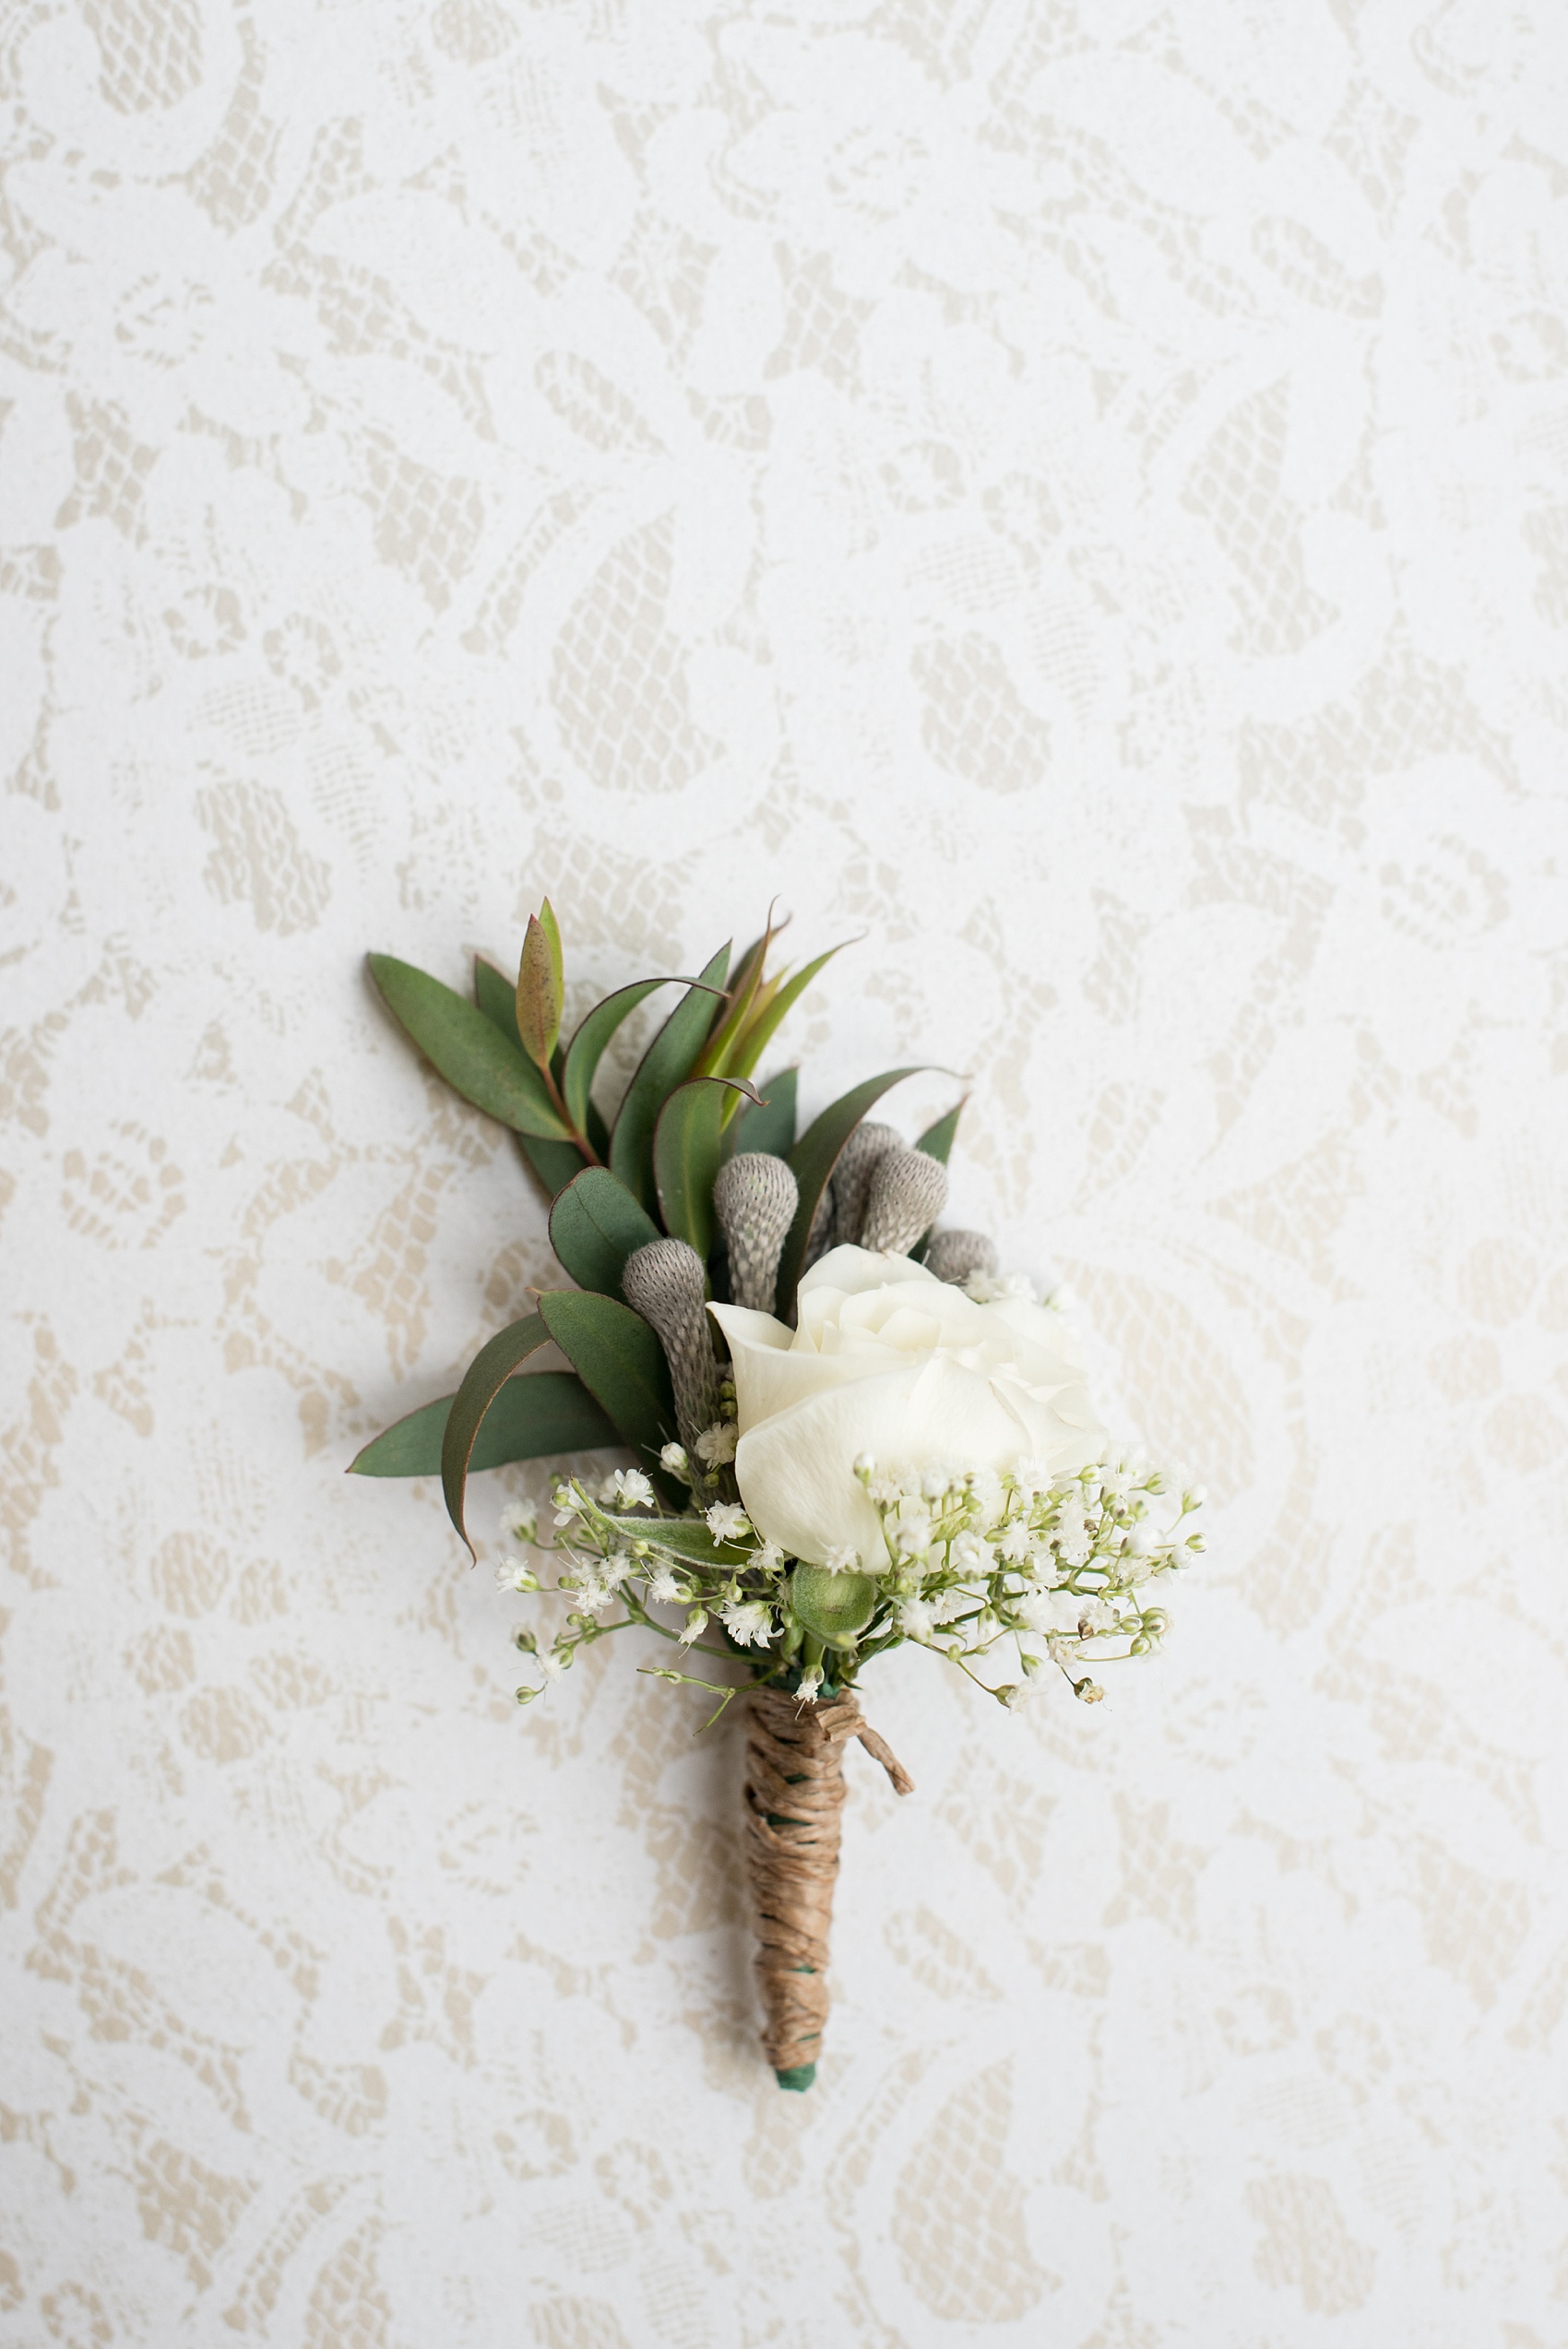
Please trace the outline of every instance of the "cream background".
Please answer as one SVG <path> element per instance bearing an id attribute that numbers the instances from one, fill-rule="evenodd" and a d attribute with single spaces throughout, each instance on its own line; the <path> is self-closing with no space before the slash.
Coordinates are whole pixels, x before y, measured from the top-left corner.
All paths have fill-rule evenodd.
<path id="1" fill-rule="evenodd" d="M 745 2349 L 1026 2343 L 1075 2349 L 1561 2349 L 1568 2335 L 1562 1466 L 1568 1422 L 1562 761 L 1568 743 L 1568 33 L 1561 9 L 1393 0 L 1314 7 L 890 0 L 705 14 L 657 6 L 25 0 L 7 15 L 4 530 L 6 1497 L 0 2341 L 33 2348 L 255 2341 L 315 2349 Z M 1222 1506 L 1163 1661 L 1123 1672 L 1104 1706 L 997 1715 L 917 1656 L 879 1671 L 871 1710 L 920 1783 L 904 1806 L 855 1760 L 829 2058 L 810 2098 L 781 2097 L 759 2065 L 735 1885 L 734 1747 L 612 1647 L 526 1716 L 489 1571 L 467 1573 L 432 1492 L 342 1479 L 364 1434 L 434 1393 L 547 1268 L 541 1213 L 502 1136 L 429 1084 L 366 996 L 358 956 L 375 943 L 461 981 L 465 943 L 505 951 L 545 888 L 564 915 L 576 1003 L 647 966 L 683 970 L 782 894 L 802 951 L 864 932 L 792 1025 L 810 1102 L 905 1055 L 974 1072 L 956 1207 L 1081 1295 L 1107 1412 L 1199 1466 Z M 907 1127 L 953 1097 L 934 1077 L 894 1099 Z"/>

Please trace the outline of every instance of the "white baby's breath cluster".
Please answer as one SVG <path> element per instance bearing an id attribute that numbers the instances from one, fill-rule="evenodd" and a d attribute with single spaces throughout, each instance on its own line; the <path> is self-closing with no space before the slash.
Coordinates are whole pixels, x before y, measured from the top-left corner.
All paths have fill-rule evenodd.
<path id="1" fill-rule="evenodd" d="M 903 1471 L 861 1456 L 854 1469 L 877 1515 L 883 1552 L 873 1557 L 847 1549 L 826 1559 L 829 1572 L 866 1576 L 875 1587 L 871 1615 L 853 1639 L 826 1647 L 796 1616 L 790 1601 L 794 1560 L 757 1533 L 740 1502 L 705 1500 L 713 1445 L 695 1465 L 680 1444 L 666 1445 L 659 1464 L 693 1495 L 685 1515 L 660 1514 L 651 1480 L 638 1470 L 618 1471 L 600 1484 L 565 1480 L 553 1492 L 554 1554 L 563 1568 L 552 1589 L 570 1603 L 564 1625 L 545 1647 L 527 1627 L 515 1633 L 517 1647 L 536 1658 L 542 1680 L 516 1693 L 529 1703 L 592 1642 L 635 1624 L 661 1636 L 683 1653 L 747 1663 L 754 1680 L 787 1688 L 804 1701 L 854 1676 L 868 1658 L 905 1642 L 931 1649 L 1005 1705 L 1017 1705 L 1039 1675 L 1055 1667 L 1086 1703 L 1104 1695 L 1095 1673 L 1109 1661 L 1154 1651 L 1167 1627 L 1163 1606 L 1149 1603 L 1148 1588 L 1203 1551 L 1197 1520 L 1205 1493 L 1132 1458 L 1114 1458 L 1063 1476 L 1021 1461 L 1004 1473 L 952 1466 Z M 496 1569 L 501 1588 L 530 1594 L 542 1589 L 531 1568 L 506 1555 Z M 727 1703 L 736 1688 L 671 1667 L 651 1667 L 658 1678 L 712 1688 Z M 515 1540 L 538 1540 L 536 1520 L 514 1514 L 503 1525 Z M 678 1610 L 679 1623 L 661 1621 L 655 1608 Z"/>
<path id="2" fill-rule="evenodd" d="M 1171 1485 L 1159 1469 L 1123 1456 L 1058 1477 L 1024 1461 L 1005 1473 L 936 1467 L 913 1473 L 860 1460 L 855 1469 L 878 1513 L 887 1556 L 880 1579 L 893 1636 L 946 1656 L 1006 1705 L 1017 1704 L 1032 1680 L 1052 1665 L 1063 1673 L 1081 1699 L 1095 1703 L 1104 1695 L 1093 1670 L 1108 1662 L 1155 1651 L 1166 1630 L 1166 1612 L 1142 1596 L 1149 1583 L 1180 1568 L 1205 1547 L 1196 1520 L 1205 1497 L 1203 1487 Z M 1016 1658 L 1022 1678 L 996 1684 L 980 1674 Z"/>

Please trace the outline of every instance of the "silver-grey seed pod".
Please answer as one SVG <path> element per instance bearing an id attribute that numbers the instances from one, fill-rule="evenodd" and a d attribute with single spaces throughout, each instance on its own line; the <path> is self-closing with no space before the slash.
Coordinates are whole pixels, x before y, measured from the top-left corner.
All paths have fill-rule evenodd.
<path id="1" fill-rule="evenodd" d="M 685 1242 L 669 1236 L 644 1245 L 626 1258 L 621 1279 L 625 1301 L 655 1330 L 670 1365 L 680 1438 L 692 1456 L 697 1437 L 720 1418 L 719 1375 L 706 1307 L 706 1271 L 701 1258 Z"/>
<path id="2" fill-rule="evenodd" d="M 944 1165 L 921 1151 L 899 1149 L 886 1152 L 878 1161 L 872 1177 L 860 1244 L 868 1249 L 907 1255 L 934 1222 L 945 1202 L 948 1180 Z"/>
<path id="3" fill-rule="evenodd" d="M 943 1282 L 961 1286 L 977 1272 L 996 1273 L 998 1260 L 995 1244 L 984 1234 L 955 1228 L 935 1234 L 925 1257 L 926 1268 Z"/>
<path id="4" fill-rule="evenodd" d="M 727 1245 L 732 1300 L 740 1306 L 768 1313 L 774 1311 L 778 1261 L 799 1203 L 798 1184 L 787 1162 L 777 1156 L 758 1152 L 739 1154 L 722 1165 L 713 1186 L 714 1209 Z"/>
<path id="5" fill-rule="evenodd" d="M 824 1186 L 809 1229 L 802 1267 L 802 1274 L 832 1246 L 836 1216 L 833 1183 L 829 1182 Z"/>
<path id="6" fill-rule="evenodd" d="M 835 1213 L 833 1245 L 863 1243 L 861 1235 L 871 1181 L 877 1164 L 889 1151 L 902 1148 L 902 1138 L 889 1126 L 875 1122 L 858 1125 L 846 1141 L 833 1170 Z"/>

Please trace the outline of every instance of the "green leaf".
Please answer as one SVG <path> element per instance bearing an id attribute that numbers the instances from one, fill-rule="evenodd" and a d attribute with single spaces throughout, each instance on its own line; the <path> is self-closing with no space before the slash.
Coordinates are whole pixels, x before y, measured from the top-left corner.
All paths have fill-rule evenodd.
<path id="1" fill-rule="evenodd" d="M 914 1145 L 915 1149 L 930 1156 L 945 1165 L 948 1162 L 960 1118 L 967 1101 L 967 1096 L 948 1113 L 922 1133 Z"/>
<path id="2" fill-rule="evenodd" d="M 863 1081 L 821 1113 L 788 1155 L 799 1186 L 799 1206 L 782 1253 L 778 1281 L 776 1313 L 786 1319 L 792 1311 L 813 1217 L 844 1143 L 867 1113 L 888 1090 L 919 1069 L 912 1067 L 895 1070 Z"/>
<path id="3" fill-rule="evenodd" d="M 788 1157 L 795 1142 L 798 1070 L 792 1067 L 774 1074 L 762 1088 L 763 1100 L 754 1105 L 743 1105 L 727 1133 L 725 1146 L 728 1156 L 750 1151 Z"/>
<path id="4" fill-rule="evenodd" d="M 467 1479 L 481 1426 L 505 1383 L 527 1357 L 548 1342 L 551 1334 L 540 1315 L 532 1314 L 505 1328 L 488 1341 L 471 1364 L 452 1400 L 444 1432 L 440 1463 L 445 1497 L 451 1520 L 472 1555 L 474 1550 L 464 1523 L 464 1502 Z"/>
<path id="5" fill-rule="evenodd" d="M 580 1149 L 575 1143 L 538 1139 L 519 1133 L 517 1139 L 525 1157 L 551 1199 L 554 1199 L 586 1166 L 587 1163 Z"/>
<path id="6" fill-rule="evenodd" d="M 687 1562 L 725 1569 L 751 1565 L 754 1553 L 744 1545 L 717 1542 L 700 1520 L 622 1517 L 606 1514 L 606 1520 L 631 1543 L 642 1540 Z"/>
<path id="7" fill-rule="evenodd" d="M 690 1079 L 669 1095 L 659 1115 L 654 1141 L 654 1165 L 659 1209 L 667 1232 L 689 1244 L 706 1263 L 714 1243 L 713 1184 L 722 1160 L 721 1124 L 726 1103 L 732 1091 L 755 1103 L 755 1090 L 742 1081 L 719 1077 Z"/>
<path id="8" fill-rule="evenodd" d="M 728 1052 L 751 1012 L 764 984 L 766 957 L 775 934 L 771 907 L 765 933 L 746 949 L 732 975 L 725 998 L 713 1020 L 702 1052 L 694 1066 L 694 1074 L 709 1075 L 726 1071 Z"/>
<path id="9" fill-rule="evenodd" d="M 481 1424 L 469 1463 L 469 1474 L 523 1460 L 619 1446 L 619 1434 L 574 1373 L 537 1372 L 506 1379 Z M 358 1453 L 348 1473 L 382 1477 L 408 1477 L 440 1473 L 444 1433 L 454 1397 L 446 1396 L 427 1403 L 382 1433 Z"/>
<path id="10" fill-rule="evenodd" d="M 558 1005 L 564 997 L 564 959 L 562 940 L 557 919 L 547 896 L 542 900 L 539 921 L 550 946 L 553 993 Z"/>
<path id="11" fill-rule="evenodd" d="M 709 989 L 722 985 L 731 947 L 727 944 L 718 951 L 656 1034 L 629 1085 L 612 1133 L 610 1167 L 651 1213 L 658 1205 L 653 1166 L 653 1140 L 659 1111 L 671 1092 L 688 1078 L 699 1054 L 713 1013 Z"/>
<path id="12" fill-rule="evenodd" d="M 627 1257 L 638 1247 L 661 1237 L 659 1228 L 615 1176 L 603 1168 L 588 1168 L 577 1174 L 553 1202 L 549 1226 L 551 1244 L 566 1272 L 584 1289 L 620 1300 L 622 1270 Z"/>
<path id="13" fill-rule="evenodd" d="M 517 1022 L 516 988 L 501 971 L 482 958 L 476 956 L 474 966 L 474 995 L 477 1007 L 520 1054 L 522 1046 Z"/>
<path id="14" fill-rule="evenodd" d="M 552 913 L 548 930 L 539 917 L 529 916 L 520 962 L 516 992 L 517 1028 L 525 1052 L 540 1070 L 548 1070 L 559 1034 L 563 998 L 560 943 Z"/>
<path id="15" fill-rule="evenodd" d="M 558 1291 L 542 1293 L 539 1300 L 540 1316 L 592 1394 L 666 1496 L 677 1504 L 684 1498 L 684 1489 L 658 1465 L 659 1449 L 672 1437 L 675 1425 L 673 1399 L 665 1356 L 654 1332 L 630 1306 L 595 1293 Z"/>
<path id="16" fill-rule="evenodd" d="M 796 1619 L 808 1633 L 837 1648 L 853 1647 L 858 1633 L 869 1623 L 877 1603 L 878 1586 L 873 1577 L 852 1573 L 837 1573 L 798 1562 L 790 1579 L 790 1606 Z"/>
<path id="17" fill-rule="evenodd" d="M 822 968 L 841 949 L 837 947 L 824 953 L 778 987 L 777 994 L 747 1022 L 719 1067 L 719 1072 L 734 1076 L 749 1076 L 756 1067 L 762 1053 L 790 1010 Z"/>
<path id="18" fill-rule="evenodd" d="M 583 1019 L 573 1037 L 565 1055 L 562 1084 L 563 1095 L 569 1114 L 582 1131 L 590 1110 L 590 1091 L 600 1060 L 620 1025 L 647 996 L 671 981 L 664 978 L 649 978 L 619 989 L 595 1006 Z"/>
<path id="19" fill-rule="evenodd" d="M 370 954 L 366 964 L 388 1008 L 438 1071 L 462 1096 L 506 1126 L 533 1136 L 562 1139 L 567 1131 L 550 1102 L 540 1074 L 480 1009 L 431 976 L 391 956 Z"/>

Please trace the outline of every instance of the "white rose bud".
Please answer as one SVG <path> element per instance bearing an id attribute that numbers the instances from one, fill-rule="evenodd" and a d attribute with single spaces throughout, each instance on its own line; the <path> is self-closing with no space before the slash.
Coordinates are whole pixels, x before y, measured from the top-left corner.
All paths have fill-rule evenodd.
<path id="1" fill-rule="evenodd" d="M 1071 1477 L 1102 1451 L 1106 1438 L 1088 1404 L 1074 1340 L 1058 1317 L 1020 1298 L 979 1305 L 919 1265 L 850 1246 L 833 1248 L 802 1279 L 795 1330 L 766 1315 L 731 1306 L 708 1307 L 724 1330 L 733 1361 L 740 1436 L 734 1466 L 742 1500 L 756 1532 L 791 1555 L 820 1567 L 835 1550 L 852 1549 L 868 1559 L 885 1553 L 880 1518 L 854 1464 L 862 1454 L 899 1462 L 913 1479 L 954 1460 L 1001 1472 L 1025 1456 L 1053 1476 Z"/>

